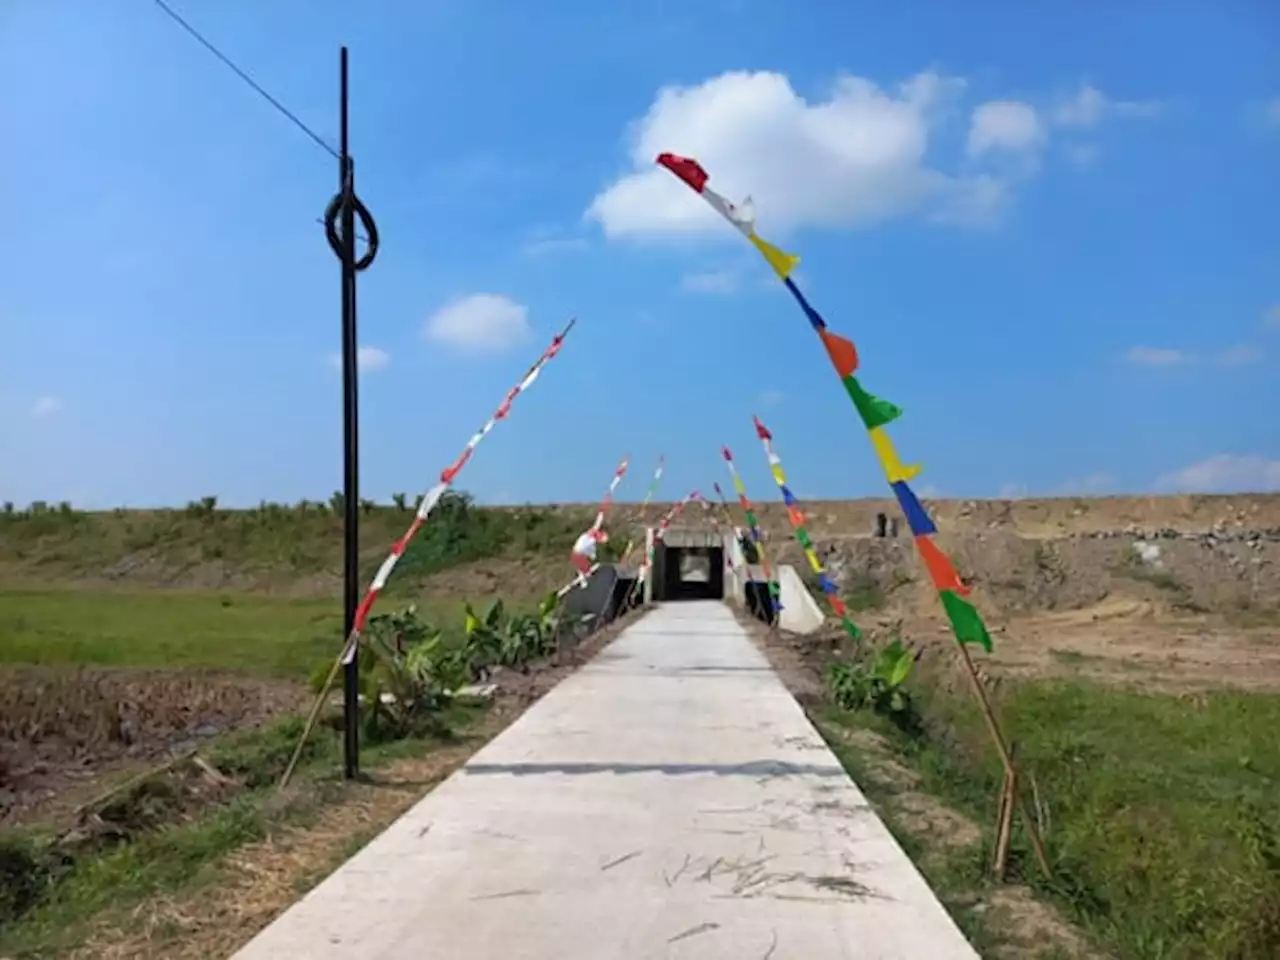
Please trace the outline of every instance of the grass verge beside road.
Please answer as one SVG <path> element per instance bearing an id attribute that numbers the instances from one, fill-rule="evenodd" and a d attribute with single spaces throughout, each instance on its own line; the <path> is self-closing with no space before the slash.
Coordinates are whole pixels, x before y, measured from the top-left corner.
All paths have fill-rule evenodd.
<path id="1" fill-rule="evenodd" d="M 997 927 L 980 915 L 1012 905 L 1024 918 L 1003 924 L 1005 931 L 1026 926 L 1027 902 L 1017 903 L 1017 884 L 1024 884 L 1091 935 L 1097 946 L 1116 956 L 1165 960 L 1260 960 L 1280 956 L 1280 738 L 1280 696 L 1227 691 L 1175 695 L 1080 681 L 1021 680 L 1001 688 L 1000 714 L 1018 749 L 1020 769 L 1034 778 L 1048 815 L 1045 833 L 1056 876 L 1046 882 L 1020 837 L 1014 845 L 1010 887 L 994 887 L 985 880 L 1001 769 L 973 701 L 946 668 L 937 664 L 917 675 L 913 687 L 926 731 L 912 737 L 869 712 L 814 711 L 825 734 L 966 928 Z M 999 956 L 1090 956 L 1090 947 L 1082 942 L 1069 949 L 1057 944 L 1048 953 L 994 951 Z"/>
<path id="2" fill-rule="evenodd" d="M 13 959 L 58 956 L 126 957 L 223 955 L 209 945 L 210 938 L 227 948 L 271 916 L 258 905 L 237 904 L 225 930 L 209 916 L 196 923 L 193 911 L 174 906 L 193 897 L 225 899 L 252 877 L 256 862 L 239 854 L 255 845 L 259 856 L 268 856 L 276 845 L 305 842 L 307 851 L 290 872 L 290 888 L 265 905 L 270 912 L 283 907 L 387 822 L 451 770 L 498 728 L 498 720 L 478 705 L 462 703 L 444 714 L 439 732 L 431 737 L 366 746 L 361 759 L 371 781 L 349 785 L 338 779 L 340 745 L 337 731 L 329 726 L 314 734 L 298 777 L 283 795 L 274 786 L 297 740 L 301 722 L 294 717 L 264 729 L 231 736 L 204 749 L 209 764 L 223 779 L 205 780 L 202 773 L 158 777 L 122 794 L 99 812 L 94 830 L 78 829 L 55 839 L 46 828 L 10 829 L 0 833 L 0 954 Z M 305 833 L 326 819 L 335 824 L 345 814 L 357 821 L 319 845 Z"/>

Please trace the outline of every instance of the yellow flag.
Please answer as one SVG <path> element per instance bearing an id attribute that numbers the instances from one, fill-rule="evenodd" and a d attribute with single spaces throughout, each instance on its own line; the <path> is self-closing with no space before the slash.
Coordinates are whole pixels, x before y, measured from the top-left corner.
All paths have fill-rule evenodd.
<path id="1" fill-rule="evenodd" d="M 770 468 L 773 477 L 778 484 L 785 485 L 787 481 L 782 469 L 780 465 L 776 464 L 772 464 Z"/>
<path id="2" fill-rule="evenodd" d="M 812 570 L 816 574 L 821 574 L 824 572 L 821 564 L 814 551 L 807 548 L 804 552 Z"/>
<path id="3" fill-rule="evenodd" d="M 902 463 L 890 438 L 880 426 L 870 430 L 869 434 L 877 456 L 880 461 L 888 482 L 908 481 L 917 476 L 922 470 L 922 465 L 918 464 L 906 465 Z"/>
<path id="4" fill-rule="evenodd" d="M 780 279 L 786 280 L 801 260 L 799 256 L 788 253 L 765 241 L 754 233 L 748 235 L 751 242 L 768 262 Z"/>

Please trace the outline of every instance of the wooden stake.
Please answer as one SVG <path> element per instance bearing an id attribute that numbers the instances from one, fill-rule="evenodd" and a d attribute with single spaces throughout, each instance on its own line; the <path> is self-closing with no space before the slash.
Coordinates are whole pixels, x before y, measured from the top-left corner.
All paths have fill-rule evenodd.
<path id="1" fill-rule="evenodd" d="M 1007 777 L 1016 777 L 1016 770 L 1013 759 L 975 666 L 965 644 L 957 643 L 958 648 L 973 690 L 990 735 L 998 750 Z M 1038 862 L 1046 877 L 1052 877 L 1052 872 L 1037 824 L 1015 779 L 1013 797 L 1020 811 Z"/>
<path id="2" fill-rule="evenodd" d="M 997 880 L 1003 882 L 1006 873 L 1007 856 L 1012 834 L 1014 801 L 1017 793 L 1017 774 L 1010 775 L 1006 770 L 1002 779 L 998 813 L 993 866 L 993 872 Z M 1016 744 L 1011 744 L 1011 759 L 1016 753 Z"/>
<path id="3" fill-rule="evenodd" d="M 304 748 L 313 730 L 341 667 L 347 649 L 345 645 L 343 650 L 335 660 L 322 688 L 315 699 L 302 733 L 278 786 L 278 791 L 283 791 L 288 785 L 299 761 Z"/>
<path id="4" fill-rule="evenodd" d="M 197 748 L 192 748 L 169 758 L 160 764 L 149 768 L 130 778 L 112 787 L 85 803 L 75 808 L 74 815 L 78 818 L 89 812 L 95 812 L 117 796 L 127 792 L 133 788 L 150 779 L 166 772 L 190 760 L 197 755 Z"/>

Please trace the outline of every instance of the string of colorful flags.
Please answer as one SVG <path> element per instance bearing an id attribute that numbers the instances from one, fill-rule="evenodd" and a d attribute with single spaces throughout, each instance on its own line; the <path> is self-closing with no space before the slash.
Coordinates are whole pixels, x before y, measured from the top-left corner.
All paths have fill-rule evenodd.
<path id="1" fill-rule="evenodd" d="M 703 509 L 705 515 L 712 526 L 718 539 L 721 543 L 725 542 L 725 533 L 723 525 L 713 506 L 707 498 L 699 492 L 695 491 L 696 495 L 695 499 Z M 732 553 L 727 551 L 724 555 L 724 561 L 729 569 L 733 569 Z M 732 524 L 729 529 L 732 531 Z"/>
<path id="2" fill-rule="evenodd" d="M 714 482 L 713 487 L 717 495 L 722 515 L 728 528 L 732 531 L 737 525 L 735 522 L 724 493 L 718 482 Z"/>
<path id="3" fill-rule="evenodd" d="M 558 597 L 564 597 L 574 586 L 585 587 L 589 578 L 601 565 L 596 559 L 596 550 L 599 543 L 607 541 L 608 537 L 603 528 L 608 514 L 612 506 L 614 492 L 626 474 L 630 458 L 624 456 L 614 473 L 592 524 L 575 542 L 570 553 L 570 558 L 578 573 L 576 579 L 556 593 Z"/>
<path id="4" fill-rule="evenodd" d="M 900 407 L 865 390 L 854 375 L 860 362 L 854 342 L 830 330 L 818 311 L 810 305 L 791 276 L 800 259 L 761 239 L 755 232 L 755 210 L 749 197 L 738 206 L 706 187 L 710 177 L 696 160 L 665 152 L 655 159 L 708 202 L 756 247 L 796 301 L 823 344 L 829 358 L 867 430 L 872 447 L 911 530 L 917 550 L 938 594 L 958 643 L 979 645 L 989 652 L 993 648 L 990 635 L 975 607 L 964 598 L 971 593 L 961 580 L 953 564 L 933 539 L 938 530 L 908 483 L 923 470 L 920 464 L 903 465 L 885 427 L 903 414 Z"/>
<path id="5" fill-rule="evenodd" d="M 629 457 L 624 456 L 617 468 L 603 498 L 591 529 L 595 531 L 601 530 L 612 507 L 614 493 L 626 474 L 629 464 Z"/>
<path id="6" fill-rule="evenodd" d="M 762 532 L 729 448 L 724 445 L 721 452 L 731 476 L 732 482 L 744 513 L 750 536 L 756 550 L 758 560 L 767 581 L 767 590 L 775 621 L 783 608 L 780 595 L 780 587 L 773 574 L 765 551 Z M 724 496 L 717 482 L 715 488 L 723 500 Z"/>
<path id="7" fill-rule="evenodd" d="M 645 514 L 658 488 L 665 469 L 665 457 L 660 455 L 657 466 L 640 507 L 638 514 L 639 523 L 643 526 Z M 622 554 L 619 563 L 625 566 L 639 540 L 635 536 L 633 528 Z"/>
<path id="8" fill-rule="evenodd" d="M 695 489 L 671 507 L 662 517 L 654 534 L 652 542 L 648 544 L 644 561 L 632 593 L 641 590 L 652 569 L 657 544 L 664 538 L 667 531 L 673 521 L 683 510 L 687 504 L 700 495 L 699 491 Z"/>
<path id="9" fill-rule="evenodd" d="M 780 491 L 787 509 L 787 514 L 796 541 L 800 544 L 811 569 L 817 577 L 825 598 L 833 614 L 840 618 L 843 627 L 848 635 L 855 641 L 859 640 L 861 635 L 859 630 L 849 617 L 847 608 L 840 596 L 837 587 L 829 578 L 818 556 L 806 527 L 806 519 L 799 507 L 799 502 L 789 488 L 780 460 L 772 445 L 772 435 L 757 416 L 752 418 L 758 436 L 762 442 L 772 475 Z"/>
<path id="10" fill-rule="evenodd" d="M 343 664 L 351 662 L 371 610 L 400 558 L 431 512 L 449 488 L 476 448 L 497 423 L 508 416 L 515 398 L 534 383 L 548 362 L 557 355 L 565 339 L 576 323 L 575 317 L 561 330 L 517 384 L 510 389 L 493 415 L 470 439 L 457 459 L 441 472 L 438 482 L 421 497 L 413 520 L 407 530 L 391 547 L 388 555 L 377 571 L 364 597 L 355 612 L 353 625 L 340 659 Z"/>
<path id="11" fill-rule="evenodd" d="M 665 456 L 659 456 L 658 464 L 640 509 L 640 518 L 642 524 L 645 512 L 657 490 L 665 469 Z M 580 574 L 556 591 L 556 596 L 561 599 L 574 589 L 585 585 L 587 579 L 601 566 L 600 562 L 593 562 L 585 574 Z M 622 553 L 619 565 L 626 565 L 638 542 L 633 531 Z M 606 504 L 611 502 L 612 493 L 621 479 L 621 473 L 616 473 L 605 499 Z M 603 522 L 604 504 L 597 516 L 597 523 L 592 526 L 591 530 L 596 530 Z M 624 460 L 622 470 L 624 474 L 626 461 Z"/>

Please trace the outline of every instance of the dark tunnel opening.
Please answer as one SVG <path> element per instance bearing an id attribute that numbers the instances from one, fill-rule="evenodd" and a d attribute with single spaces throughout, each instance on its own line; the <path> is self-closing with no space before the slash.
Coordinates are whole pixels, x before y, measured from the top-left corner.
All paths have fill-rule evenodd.
<path id="1" fill-rule="evenodd" d="M 675 547 L 660 543 L 655 546 L 653 571 L 653 600 L 669 602 L 702 599 L 724 599 L 724 551 L 722 547 Z"/>

